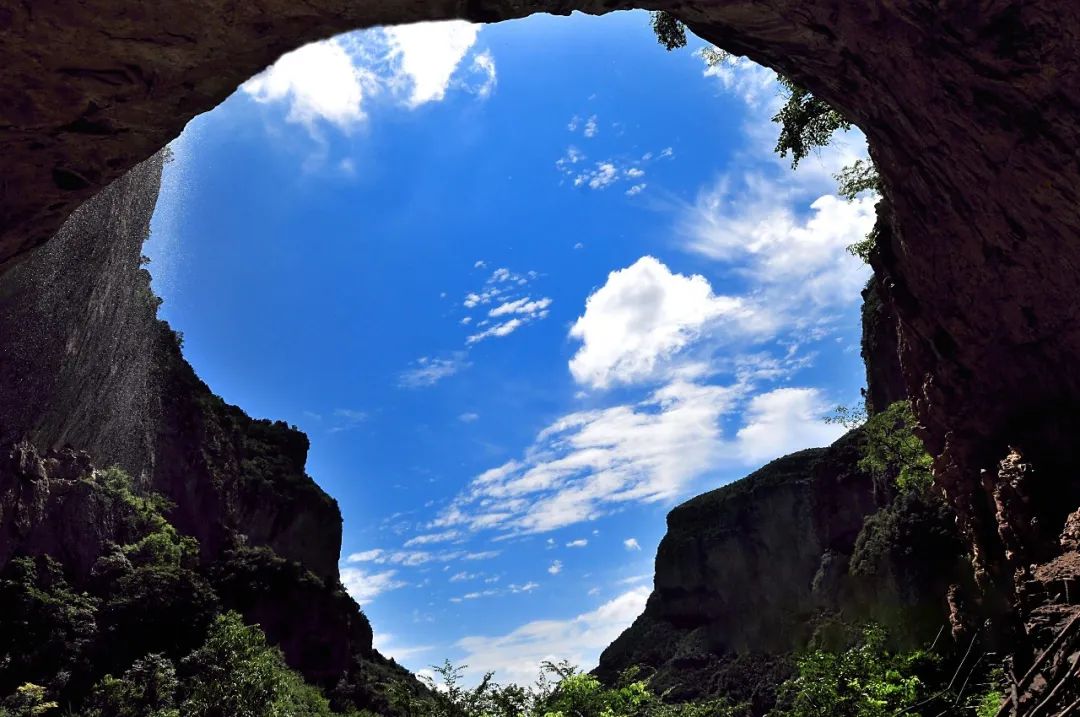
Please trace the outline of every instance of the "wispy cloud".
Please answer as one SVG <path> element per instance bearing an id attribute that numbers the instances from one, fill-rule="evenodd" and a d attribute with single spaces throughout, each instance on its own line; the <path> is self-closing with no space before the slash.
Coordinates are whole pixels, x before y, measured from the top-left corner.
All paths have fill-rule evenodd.
<path id="1" fill-rule="evenodd" d="M 340 568 L 340 576 L 342 584 L 350 596 L 362 606 L 368 604 L 381 594 L 388 591 L 405 587 L 408 583 L 397 578 L 397 570 L 387 570 L 379 572 L 369 572 L 355 566 L 348 566 Z"/>
<path id="2" fill-rule="evenodd" d="M 636 538 L 629 538 L 625 540 L 624 539 L 623 544 L 626 549 L 632 551 L 640 551 L 641 547 L 639 543 Z"/>
<path id="3" fill-rule="evenodd" d="M 466 354 L 459 352 L 447 358 L 422 357 L 416 361 L 413 367 L 399 374 L 399 386 L 412 389 L 429 387 L 463 370 L 471 365 L 466 359 Z"/>
<path id="4" fill-rule="evenodd" d="M 643 609 L 649 593 L 647 588 L 639 587 L 622 594 L 596 609 L 565 620 L 541 620 L 525 623 L 506 634 L 494 636 L 468 636 L 455 643 L 464 653 L 461 662 L 470 666 L 469 677 L 479 677 L 485 670 L 495 670 L 497 681 L 530 684 L 536 677 L 542 661 L 567 659 L 575 664 L 584 665 L 595 664 L 599 653 L 630 625 Z"/>

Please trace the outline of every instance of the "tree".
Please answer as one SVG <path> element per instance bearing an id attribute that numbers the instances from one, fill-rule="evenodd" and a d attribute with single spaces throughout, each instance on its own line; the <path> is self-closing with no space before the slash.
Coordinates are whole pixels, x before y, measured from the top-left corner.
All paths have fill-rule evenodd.
<path id="1" fill-rule="evenodd" d="M 896 653 L 887 649 L 885 632 L 874 625 L 865 628 L 858 642 L 843 652 L 815 650 L 797 659 L 797 675 L 780 685 L 778 707 L 771 712 L 771 717 L 817 717 L 824 714 L 833 717 L 891 717 L 916 704 L 926 685 L 914 674 L 921 664 L 933 660 L 927 652 Z"/>
<path id="2" fill-rule="evenodd" d="M 665 11 L 653 11 L 651 15 L 651 25 L 659 43 L 670 51 L 687 46 L 686 30 L 685 25 L 672 14 Z"/>
<path id="3" fill-rule="evenodd" d="M 180 717 L 175 705 L 176 692 L 179 684 L 173 663 L 161 654 L 151 654 L 135 662 L 119 679 L 107 674 L 94 688 L 86 703 L 84 717 Z"/>
<path id="4" fill-rule="evenodd" d="M 245 625 L 237 613 L 229 612 L 217 617 L 204 644 L 181 662 L 182 671 L 186 678 L 181 686 L 184 696 L 180 712 L 187 717 L 328 717 L 332 714 L 327 700 L 318 689 L 304 683 L 301 677 L 289 669 L 280 650 L 268 644 L 265 636 L 259 628 Z"/>

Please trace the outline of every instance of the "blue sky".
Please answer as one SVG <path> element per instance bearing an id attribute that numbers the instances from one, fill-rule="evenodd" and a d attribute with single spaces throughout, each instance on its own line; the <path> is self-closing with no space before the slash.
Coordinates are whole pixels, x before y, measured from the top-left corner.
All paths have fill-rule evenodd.
<path id="1" fill-rule="evenodd" d="M 344 518 L 342 579 L 374 623 L 377 646 L 417 671 L 448 656 L 504 680 L 530 680 L 541 658 L 570 658 L 590 668 L 603 647 L 639 614 L 651 586 L 652 562 L 668 510 L 682 500 L 740 477 L 773 457 L 832 440 L 840 429 L 822 420 L 836 404 L 853 404 L 864 381 L 858 350 L 858 293 L 869 271 L 843 250 L 872 226 L 874 198 L 837 199 L 832 174 L 866 152 L 856 132 L 794 171 L 772 153 L 778 92 L 772 73 L 741 60 L 708 69 L 696 52 L 703 43 L 669 54 L 654 41 L 645 12 L 602 17 L 534 18 L 492 26 L 445 23 L 356 33 L 298 50 L 247 83 L 220 107 L 194 120 L 175 144 L 147 251 L 165 317 L 185 334 L 185 353 L 211 388 L 253 415 L 284 419 L 309 433 L 312 445 L 307 470 L 340 503 Z"/>

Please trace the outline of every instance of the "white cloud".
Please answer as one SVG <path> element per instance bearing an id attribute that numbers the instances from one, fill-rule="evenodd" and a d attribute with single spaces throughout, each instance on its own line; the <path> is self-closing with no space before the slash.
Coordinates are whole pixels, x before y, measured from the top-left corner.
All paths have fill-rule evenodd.
<path id="1" fill-rule="evenodd" d="M 346 560 L 348 563 L 369 562 L 377 560 L 385 552 L 381 549 L 373 549 L 366 551 L 353 553 L 348 556 Z"/>
<path id="2" fill-rule="evenodd" d="M 528 593 L 540 587 L 538 583 L 531 581 L 521 585 L 515 584 L 509 584 L 508 589 L 513 593 Z"/>
<path id="3" fill-rule="evenodd" d="M 555 575 L 561 573 L 563 566 L 562 562 L 556 559 L 549 567 L 547 570 L 548 574 Z"/>
<path id="4" fill-rule="evenodd" d="M 625 170 L 625 174 L 628 178 L 635 179 L 643 177 L 645 175 L 645 171 L 636 167 L 632 167 Z"/>
<path id="5" fill-rule="evenodd" d="M 483 99 L 490 95 L 496 86 L 497 77 L 495 61 L 489 50 L 474 53 L 465 71 L 459 72 L 459 68 L 475 44 L 480 27 L 460 20 L 407 25 L 351 33 L 308 45 L 282 56 L 276 63 L 242 85 L 241 90 L 260 103 L 288 103 L 287 121 L 304 124 L 315 139 L 324 143 L 317 129 L 318 122 L 327 122 L 346 132 L 367 118 L 366 106 L 376 96 L 382 94 L 395 98 L 404 97 L 404 104 L 411 108 L 444 99 L 452 85 Z M 355 174 L 355 166 L 348 160 L 336 165 L 346 174 Z M 459 78 L 462 74 L 474 77 L 474 81 Z"/>
<path id="6" fill-rule="evenodd" d="M 491 95 L 495 88 L 497 83 L 497 74 L 494 59 L 490 51 L 485 51 L 475 55 L 472 64 L 472 71 L 477 74 L 483 77 L 482 83 L 472 88 L 472 91 L 480 97 L 485 98 Z"/>
<path id="7" fill-rule="evenodd" d="M 367 420 L 368 416 L 367 412 L 351 409 L 336 409 L 333 414 L 335 424 L 328 430 L 332 433 L 335 433 L 354 429 Z"/>
<path id="8" fill-rule="evenodd" d="M 473 423 L 479 419 L 479 414 L 472 412 L 466 412 L 458 415 L 458 420 L 464 423 Z"/>
<path id="9" fill-rule="evenodd" d="M 618 178 L 618 171 L 615 165 L 610 162 L 601 162 L 596 165 L 596 171 L 589 175 L 587 179 L 588 186 L 592 189 L 603 189 L 615 182 Z"/>
<path id="10" fill-rule="evenodd" d="M 820 390 L 811 388 L 781 388 L 756 396 L 750 400 L 744 425 L 737 433 L 742 458 L 749 463 L 756 463 L 809 446 L 829 445 L 845 432 L 842 426 L 825 422 L 824 417 L 832 406 L 824 400 Z"/>
<path id="11" fill-rule="evenodd" d="M 643 191 L 647 187 L 647 183 L 641 183 L 632 186 L 625 192 L 627 196 L 635 196 Z"/>
<path id="12" fill-rule="evenodd" d="M 479 333 L 468 336 L 466 340 L 467 344 L 473 344 L 491 337 L 504 337 L 512 333 L 527 322 L 519 318 L 514 318 L 502 323 L 497 324 Z"/>
<path id="13" fill-rule="evenodd" d="M 394 634 L 377 631 L 373 637 L 373 647 L 383 655 L 387 657 L 391 657 L 399 662 L 432 651 L 435 646 L 407 646 L 397 645 Z"/>
<path id="14" fill-rule="evenodd" d="M 700 194 L 696 202 L 688 211 L 680 228 L 687 248 L 706 257 L 733 265 L 736 272 L 751 280 L 759 303 L 788 324 L 805 324 L 808 318 L 818 318 L 823 311 L 854 303 L 869 275 L 869 268 L 847 252 L 847 246 L 865 237 L 874 225 L 876 197 L 863 197 L 851 202 L 833 195 L 821 196 L 809 204 L 810 213 L 801 217 L 785 198 L 789 193 L 781 180 L 770 181 L 760 176 L 751 176 L 744 179 L 745 187 L 738 191 L 731 189 L 732 182 L 723 180 Z"/>
<path id="15" fill-rule="evenodd" d="M 755 328 L 759 319 L 742 299 L 715 295 L 707 279 L 699 275 L 688 276 L 672 273 L 667 266 L 651 256 L 645 256 L 627 268 L 610 273 L 605 284 L 587 299 L 584 313 L 571 328 L 570 336 L 582 341 L 582 345 L 568 364 L 575 381 L 596 388 L 605 388 L 615 384 L 636 382 L 654 377 L 666 367 L 669 359 L 700 337 L 705 329 L 723 320 L 732 328 L 748 331 Z"/>
<path id="16" fill-rule="evenodd" d="M 626 549 L 630 551 L 640 551 L 641 547 L 636 538 L 629 538 L 625 540 L 624 539 L 623 544 Z"/>
<path id="17" fill-rule="evenodd" d="M 456 530 L 449 530 L 440 532 L 416 536 L 408 540 L 404 543 L 404 547 L 410 547 L 452 541 L 461 537 L 461 532 Z"/>
<path id="18" fill-rule="evenodd" d="M 434 522 L 443 527 L 467 526 L 470 530 L 495 529 L 512 533 L 543 532 L 589 520 L 632 502 L 655 502 L 683 495 L 689 483 L 716 465 L 722 446 L 719 418 L 732 408 L 742 389 L 677 382 L 659 389 L 639 404 L 568 414 L 543 430 L 521 460 L 514 460 L 480 474 Z"/>
<path id="19" fill-rule="evenodd" d="M 431 386 L 448 377 L 453 375 L 470 366 L 463 353 L 459 353 L 450 358 L 440 358 L 422 357 L 416 361 L 413 367 L 399 374 L 399 385 L 408 388 L 422 388 Z"/>
<path id="20" fill-rule="evenodd" d="M 329 122 L 345 130 L 367 118 L 363 106 L 366 97 L 375 87 L 374 74 L 355 65 L 354 61 L 341 42 L 332 39 L 307 45 L 284 55 L 273 65 L 241 85 L 241 90 L 260 103 L 284 101 L 289 103 L 287 121 L 301 123 L 312 129 L 317 120 Z"/>
<path id="21" fill-rule="evenodd" d="M 444 98 L 453 76 L 459 65 L 475 42 L 480 27 L 459 19 L 441 22 L 429 22 L 385 28 L 391 58 L 399 68 L 399 78 L 406 80 L 410 88 L 408 105 L 415 107 Z M 494 62 L 490 65 L 491 81 L 494 82 Z M 489 53 L 486 61 L 491 60 Z"/>
<path id="22" fill-rule="evenodd" d="M 528 685 L 536 678 L 540 663 L 547 660 L 569 659 L 573 664 L 586 665 L 595 664 L 599 653 L 619 635 L 642 611 L 649 593 L 648 588 L 640 587 L 622 594 L 594 610 L 566 620 L 540 620 L 527 623 L 506 634 L 497 636 L 472 636 L 461 639 L 455 644 L 465 652 L 461 662 L 469 666 L 469 677 L 477 678 L 488 670 L 494 670 L 499 683 L 514 682 Z"/>
<path id="23" fill-rule="evenodd" d="M 536 300 L 533 300 L 527 296 L 516 300 L 506 302 L 495 308 L 491 309 L 487 314 L 491 317 L 497 317 L 505 315 L 524 315 L 532 317 L 536 317 L 542 312 L 546 311 L 553 301 L 547 297 Z"/>
<path id="24" fill-rule="evenodd" d="M 703 72 L 704 76 L 717 78 L 725 90 L 737 94 L 750 108 L 766 105 L 771 115 L 779 108 L 780 98 L 776 73 L 745 58 L 728 54 L 721 62 L 710 65 L 707 61 Z M 704 53 L 698 53 L 704 59 Z"/>
<path id="25" fill-rule="evenodd" d="M 566 543 L 566 547 L 571 548 L 576 548 L 585 547 L 589 544 L 587 539 L 576 539 Z"/>
<path id="26" fill-rule="evenodd" d="M 388 570 L 375 573 L 371 573 L 357 567 L 343 567 L 340 571 L 341 582 L 350 596 L 363 606 L 369 603 L 382 593 L 406 586 L 407 582 L 396 579 L 396 570 Z"/>
<path id="27" fill-rule="evenodd" d="M 598 133 L 597 115 L 591 115 L 584 124 L 583 135 L 587 138 L 594 138 Z"/>

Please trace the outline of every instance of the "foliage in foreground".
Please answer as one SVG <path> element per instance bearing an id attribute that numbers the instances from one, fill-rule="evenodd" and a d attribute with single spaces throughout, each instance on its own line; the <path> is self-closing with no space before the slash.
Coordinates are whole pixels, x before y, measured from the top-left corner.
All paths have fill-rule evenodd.
<path id="1" fill-rule="evenodd" d="M 534 686 L 524 687 L 513 684 L 502 686 L 494 682 L 492 673 L 486 674 L 477 686 L 471 688 L 462 686 L 462 677 L 465 667 L 446 662 L 433 668 L 439 680 L 428 679 L 431 697 L 408 690 L 403 684 L 393 694 L 393 701 L 401 713 L 413 717 L 743 717 L 749 713 L 745 705 L 731 705 L 721 700 L 682 704 L 666 704 L 649 690 L 647 682 L 628 674 L 616 687 L 605 687 L 596 677 L 582 672 L 567 662 L 545 662 L 541 667 L 540 675 Z"/>
<path id="2" fill-rule="evenodd" d="M 919 715 L 977 715 L 981 717 L 995 714 L 1002 698 L 999 688 L 1000 673 L 986 669 L 983 660 L 968 660 L 970 653 L 952 670 L 947 669 L 941 657 L 926 650 L 894 651 L 889 648 L 887 635 L 880 627 L 866 626 L 854 644 L 842 651 L 817 650 L 806 653 L 797 660 L 797 674 L 779 687 L 777 707 L 770 713 L 770 717 L 816 717 L 823 715 L 838 717 L 893 717 L 904 714 Z"/>
<path id="3" fill-rule="evenodd" d="M 865 410 L 839 406 L 834 416 L 825 420 L 845 426 L 848 430 L 862 426 L 864 438 L 863 454 L 857 465 L 859 469 L 869 474 L 882 483 L 893 484 L 901 494 L 912 493 L 927 493 L 933 485 L 932 460 L 922 441 L 914 431 L 918 421 L 909 400 L 901 400 L 889 405 L 885 410 L 868 417 Z"/>
<path id="4" fill-rule="evenodd" d="M 335 714 L 319 690 L 305 683 L 300 675 L 288 668 L 279 649 L 268 644 L 260 628 L 246 625 L 235 611 L 222 614 L 221 599 L 201 571 L 198 541 L 180 534 L 164 517 L 171 506 L 159 496 L 136 494 L 130 478 L 120 469 L 107 469 L 85 481 L 91 500 L 111 522 L 110 533 L 118 542 L 107 544 L 86 575 L 75 581 L 60 562 L 48 556 L 14 558 L 0 573 L 0 609 L 7 629 L 0 630 L 0 696 L 0 717 L 65 714 L 69 717 L 215 717 L 326 716 Z"/>

